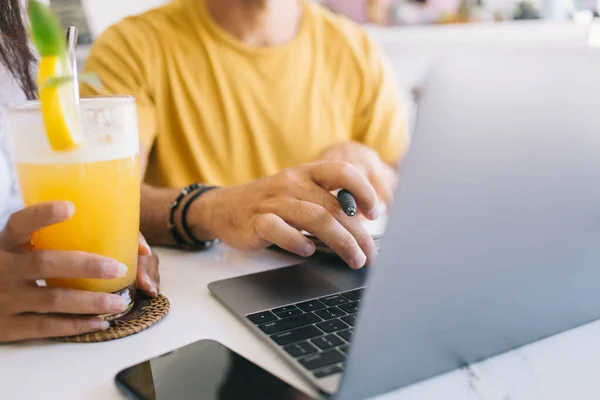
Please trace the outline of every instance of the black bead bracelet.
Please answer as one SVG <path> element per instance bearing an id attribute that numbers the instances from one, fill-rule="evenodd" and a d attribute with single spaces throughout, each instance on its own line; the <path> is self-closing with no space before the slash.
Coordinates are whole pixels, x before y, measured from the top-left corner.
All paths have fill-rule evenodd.
<path id="1" fill-rule="evenodd" d="M 181 190 L 179 195 L 170 206 L 169 230 L 178 247 L 183 248 L 188 248 L 190 247 L 181 234 L 178 230 L 174 222 L 175 220 L 175 214 L 181 202 L 187 195 L 193 191 L 204 186 L 198 183 L 194 183 Z"/>
<path id="2" fill-rule="evenodd" d="M 202 186 L 196 190 L 196 191 L 185 204 L 182 211 L 181 217 L 181 221 L 184 231 L 188 237 L 194 244 L 196 249 L 208 249 L 213 245 L 215 241 L 202 241 L 196 238 L 189 226 L 187 219 L 187 215 L 190 207 L 192 203 L 205 193 L 218 187 L 214 186 Z"/>

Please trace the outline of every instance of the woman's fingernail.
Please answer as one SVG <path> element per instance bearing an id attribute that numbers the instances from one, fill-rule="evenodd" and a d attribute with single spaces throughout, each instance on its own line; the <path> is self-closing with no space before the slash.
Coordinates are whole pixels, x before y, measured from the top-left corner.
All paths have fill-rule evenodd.
<path id="1" fill-rule="evenodd" d="M 107 278 L 119 278 L 123 277 L 127 275 L 128 269 L 126 265 L 122 263 L 120 263 L 113 261 L 107 261 L 102 266 L 104 274 Z"/>
<path id="2" fill-rule="evenodd" d="M 146 276 L 145 275 L 144 280 L 148 287 L 152 295 L 156 296 L 158 293 L 156 285 L 153 281 L 149 276 L 147 273 Z"/>
<path id="3" fill-rule="evenodd" d="M 123 311 L 129 306 L 128 301 L 121 297 L 117 295 L 110 295 L 110 297 L 108 301 L 108 306 L 111 312 L 119 312 Z"/>
<path id="4" fill-rule="evenodd" d="M 67 211 L 67 217 L 70 218 L 74 215 L 76 210 L 75 206 L 73 202 L 68 201 L 67 203 L 66 201 Z"/>
<path id="5" fill-rule="evenodd" d="M 116 277 L 119 278 L 126 276 L 128 272 L 128 268 L 126 265 L 122 263 L 118 263 L 118 269 Z"/>
<path id="6" fill-rule="evenodd" d="M 99 331 L 101 330 L 105 330 L 109 329 L 110 325 L 110 323 L 101 319 L 93 319 L 89 321 L 91 329 Z"/>
<path id="7" fill-rule="evenodd" d="M 315 253 L 316 249 L 315 244 L 312 242 L 307 242 L 302 255 L 305 257 L 309 257 L 313 255 Z"/>

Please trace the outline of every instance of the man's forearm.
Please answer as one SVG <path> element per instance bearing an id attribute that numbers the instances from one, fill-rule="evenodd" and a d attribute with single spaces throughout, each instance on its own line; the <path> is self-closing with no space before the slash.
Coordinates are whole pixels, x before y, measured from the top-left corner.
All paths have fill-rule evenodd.
<path id="1" fill-rule="evenodd" d="M 154 187 L 146 184 L 142 184 L 141 193 L 141 230 L 148 242 L 153 245 L 164 245 L 168 246 L 177 244 L 169 230 L 169 222 L 171 206 L 180 193 L 182 189 L 162 188 Z M 195 201 L 189 213 L 190 226 L 198 240 L 211 240 L 213 238 L 207 229 L 202 229 L 204 222 L 204 213 L 197 208 L 202 207 L 204 195 L 201 198 Z M 180 202 L 175 215 L 174 222 L 179 232 L 183 233 L 181 222 L 181 213 L 184 205 L 189 199 L 189 195 Z"/>
<path id="2" fill-rule="evenodd" d="M 176 199 L 179 194 L 180 190 L 167 188 L 156 188 L 146 184 L 142 184 L 141 193 L 141 208 L 140 229 L 149 243 L 153 245 L 174 245 L 175 243 L 169 231 L 169 216 L 171 203 Z"/>

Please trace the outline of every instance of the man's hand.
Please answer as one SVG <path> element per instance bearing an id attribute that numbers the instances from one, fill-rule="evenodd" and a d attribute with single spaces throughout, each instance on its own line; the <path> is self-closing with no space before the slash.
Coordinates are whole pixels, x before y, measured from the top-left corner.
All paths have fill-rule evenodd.
<path id="1" fill-rule="evenodd" d="M 189 220 L 195 228 L 197 238 L 212 236 L 235 248 L 246 251 L 259 250 L 274 244 L 293 253 L 307 257 L 314 253 L 315 245 L 298 230 L 304 230 L 314 234 L 338 254 L 353 268 L 357 269 L 373 261 L 377 251 L 373 239 L 361 223 L 360 219 L 349 217 L 342 211 L 335 196 L 329 191 L 344 188 L 352 192 L 362 213 L 369 219 L 377 218 L 377 194 L 363 173 L 350 164 L 331 162 L 322 162 L 303 165 L 244 185 L 208 191 L 194 203 L 189 214 Z"/>
<path id="2" fill-rule="evenodd" d="M 31 234 L 43 228 L 64 221 L 72 217 L 75 210 L 73 204 L 68 202 L 50 202 L 29 207 L 12 215 L 5 229 L 0 232 L 0 342 L 73 335 L 107 329 L 108 323 L 98 318 L 86 316 L 116 313 L 123 311 L 127 305 L 120 296 L 106 293 L 92 292 L 63 288 L 39 287 L 35 281 L 48 278 L 81 278 L 112 279 L 125 276 L 127 270 L 125 266 L 110 258 L 88 253 L 73 251 L 31 250 Z M 158 290 L 156 284 L 158 280 L 158 259 L 149 255 L 150 250 L 145 241 L 140 241 L 140 265 L 138 277 L 142 288 L 154 296 Z"/>
<path id="3" fill-rule="evenodd" d="M 379 198 L 384 204 L 389 205 L 393 197 L 395 191 L 397 178 L 395 170 L 390 166 L 382 161 L 377 152 L 369 147 L 354 141 L 348 141 L 331 146 L 317 157 L 317 161 L 345 162 L 351 164 L 361 171 L 367 178 L 374 188 Z"/>

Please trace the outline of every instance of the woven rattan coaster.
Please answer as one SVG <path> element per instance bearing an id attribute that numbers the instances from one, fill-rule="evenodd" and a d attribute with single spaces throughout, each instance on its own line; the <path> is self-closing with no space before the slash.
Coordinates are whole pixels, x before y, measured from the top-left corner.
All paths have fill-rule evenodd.
<path id="1" fill-rule="evenodd" d="M 149 328 L 165 317 L 170 308 L 170 302 L 164 295 L 160 294 L 154 298 L 150 298 L 138 291 L 137 298 L 131 311 L 117 320 L 111 322 L 111 326 L 107 331 L 96 332 L 80 335 L 60 338 L 56 338 L 57 341 L 75 343 L 91 343 L 109 341 L 118 339 L 133 335 Z"/>

